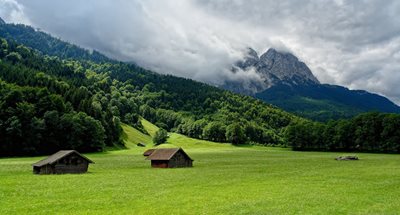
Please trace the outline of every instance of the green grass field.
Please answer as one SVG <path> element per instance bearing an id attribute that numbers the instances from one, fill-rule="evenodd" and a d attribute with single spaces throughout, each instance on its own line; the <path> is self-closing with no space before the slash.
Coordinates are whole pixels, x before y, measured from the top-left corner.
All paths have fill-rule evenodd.
<path id="1" fill-rule="evenodd" d="M 182 146 L 194 160 L 194 167 L 182 169 L 151 169 L 149 161 L 144 160 L 142 152 L 151 146 L 141 148 L 136 146 L 137 141 L 151 145 L 151 138 L 128 126 L 124 126 L 125 134 L 128 149 L 86 155 L 96 163 L 90 166 L 89 173 L 80 175 L 33 175 L 30 165 L 44 157 L 22 158 L 10 158 L 0 159 L 0 214 L 400 214 L 400 155 L 358 154 L 360 161 L 335 161 L 333 158 L 343 153 L 294 152 L 289 149 L 265 147 L 235 147 L 228 144 L 218 144 L 189 138 L 176 134 L 171 134 L 167 144 L 160 147 Z M 145 121 L 145 127 L 151 135 L 157 128 Z"/>

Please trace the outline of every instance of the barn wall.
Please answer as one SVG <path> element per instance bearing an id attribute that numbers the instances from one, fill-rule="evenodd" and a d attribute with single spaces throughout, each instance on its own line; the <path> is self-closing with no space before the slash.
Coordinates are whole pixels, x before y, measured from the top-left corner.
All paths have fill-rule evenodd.
<path id="1" fill-rule="evenodd" d="M 46 165 L 38 168 L 40 169 L 40 170 L 38 174 L 53 174 L 54 172 L 54 167 L 50 165 Z"/>
<path id="2" fill-rule="evenodd" d="M 57 174 L 74 173 L 83 173 L 87 172 L 88 168 L 88 163 L 84 163 L 86 164 L 73 165 L 69 164 L 70 165 L 62 165 L 64 164 L 59 165 L 55 165 L 55 172 L 53 173 Z"/>
<path id="3" fill-rule="evenodd" d="M 151 166 L 154 168 L 168 168 L 168 161 L 162 161 L 156 160 L 152 160 L 151 162 Z"/>
<path id="4" fill-rule="evenodd" d="M 181 151 L 179 151 L 170 159 L 169 163 L 169 166 L 167 167 L 173 168 L 188 167 L 192 167 L 192 161 L 185 156 Z"/>
<path id="5" fill-rule="evenodd" d="M 88 161 L 79 156 L 75 154 L 71 154 L 61 159 L 54 165 L 55 170 L 54 171 L 55 174 L 74 173 L 83 173 L 87 172 L 89 163 L 88 162 Z"/>

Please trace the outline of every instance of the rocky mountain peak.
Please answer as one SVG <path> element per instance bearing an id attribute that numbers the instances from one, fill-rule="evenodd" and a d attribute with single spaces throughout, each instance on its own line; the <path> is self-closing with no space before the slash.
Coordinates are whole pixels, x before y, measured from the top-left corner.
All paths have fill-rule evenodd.
<path id="1" fill-rule="evenodd" d="M 254 49 L 250 48 L 247 48 L 247 56 L 249 56 L 249 57 L 258 59 L 259 57 L 258 58 L 258 54 Z"/>
<path id="2" fill-rule="evenodd" d="M 0 16 L 0 25 L 6 24 L 6 23 Z"/>
<path id="3" fill-rule="evenodd" d="M 279 84 L 292 85 L 310 85 L 321 84 L 304 62 L 301 62 L 297 57 L 290 53 L 280 52 L 272 48 L 260 56 L 257 53 L 254 49 L 248 48 L 243 59 L 235 64 L 232 70 L 235 74 L 239 69 L 245 72 L 250 70 L 255 71 L 259 78 L 254 86 L 255 80 L 252 80 L 250 85 L 248 80 L 239 81 L 237 80 L 234 82 L 230 81 L 225 83 L 224 88 L 243 94 L 253 94 Z"/>
<path id="4" fill-rule="evenodd" d="M 254 49 L 250 48 L 247 48 L 245 55 L 243 60 L 236 63 L 235 66 L 239 67 L 240 68 L 245 70 L 250 68 L 256 66 L 256 64 L 260 61 L 259 57 L 257 53 Z"/>
<path id="5" fill-rule="evenodd" d="M 283 60 L 284 59 L 288 61 L 293 62 L 299 61 L 297 57 L 290 53 L 280 52 L 279 52 L 273 48 L 271 48 L 267 50 L 267 52 L 261 55 L 260 60 L 268 64 L 269 64 L 273 63 L 270 61 L 273 59 Z"/>
<path id="6" fill-rule="evenodd" d="M 310 84 L 321 84 L 318 80 L 312 73 L 305 63 L 299 61 L 297 57 L 290 53 L 279 52 L 271 48 L 265 53 L 260 57 L 259 72 L 264 73 L 269 73 L 277 77 L 280 81 L 285 82 L 289 84 L 299 85 Z"/>

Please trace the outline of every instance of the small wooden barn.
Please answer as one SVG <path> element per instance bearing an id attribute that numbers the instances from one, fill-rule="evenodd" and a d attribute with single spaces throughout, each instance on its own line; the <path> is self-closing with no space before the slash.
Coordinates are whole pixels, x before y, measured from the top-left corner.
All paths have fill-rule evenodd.
<path id="1" fill-rule="evenodd" d="M 159 149 L 155 149 L 152 151 L 150 151 L 150 155 L 147 156 L 146 160 L 151 160 L 151 166 L 154 168 L 175 168 L 188 167 L 192 167 L 193 165 L 193 160 L 186 154 L 182 148 L 161 148 Z M 146 151 L 147 152 L 150 150 Z"/>
<path id="2" fill-rule="evenodd" d="M 74 150 L 62 150 L 36 163 L 32 164 L 33 168 L 33 174 L 56 174 L 77 173 L 83 173 L 87 172 L 89 164 L 94 162 Z"/>

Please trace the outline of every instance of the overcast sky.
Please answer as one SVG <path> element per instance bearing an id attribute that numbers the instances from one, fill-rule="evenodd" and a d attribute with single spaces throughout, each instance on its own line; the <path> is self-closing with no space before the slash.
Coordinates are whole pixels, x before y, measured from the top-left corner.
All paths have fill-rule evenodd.
<path id="1" fill-rule="evenodd" d="M 0 0 L 0 16 L 8 22 L 25 23 L 41 29 L 63 39 L 91 49 L 96 49 L 120 60 L 131 61 L 160 73 L 168 73 L 217 84 L 233 74 L 228 72 L 231 63 L 242 57 L 243 50 L 247 47 L 252 47 L 260 54 L 271 47 L 293 53 L 308 65 L 319 80 L 323 83 L 343 85 L 352 89 L 362 89 L 381 94 L 400 104 L 400 0 L 354 0 L 350 1 L 340 0 L 222 0 Z"/>

